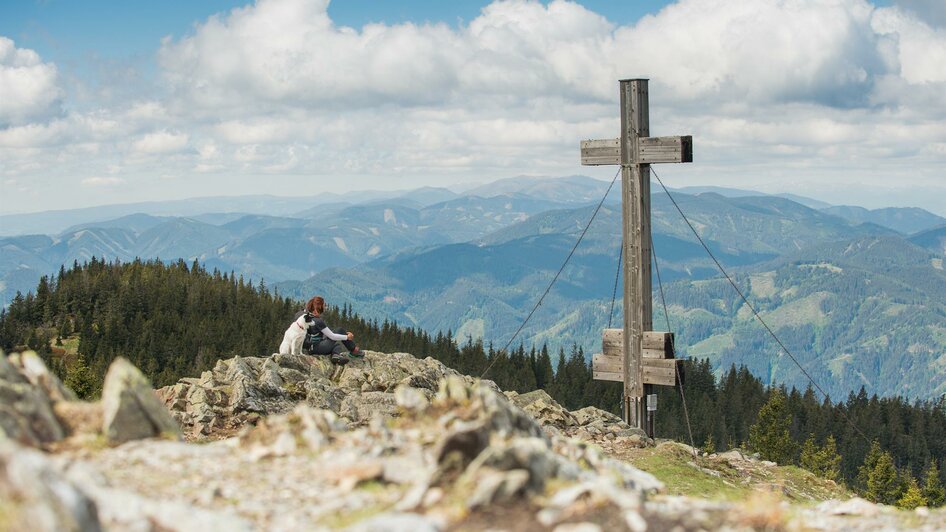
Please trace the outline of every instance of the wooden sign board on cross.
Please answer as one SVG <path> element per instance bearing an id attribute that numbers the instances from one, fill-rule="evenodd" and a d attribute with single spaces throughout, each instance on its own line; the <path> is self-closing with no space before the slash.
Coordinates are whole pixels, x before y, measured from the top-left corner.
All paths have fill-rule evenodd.
<path id="1" fill-rule="evenodd" d="M 642 370 L 643 384 L 673 386 L 683 379 L 681 360 L 674 358 L 673 343 L 673 333 L 650 331 L 645 331 L 642 340 Z M 593 355 L 592 361 L 593 379 L 598 380 L 623 382 L 623 329 L 604 329 L 601 353 Z"/>
<path id="2" fill-rule="evenodd" d="M 642 400 L 653 384 L 673 383 L 669 376 L 670 367 L 677 375 L 679 369 L 672 356 L 648 357 L 645 336 L 652 331 L 652 323 L 650 165 L 660 163 L 687 163 L 693 160 L 692 136 L 649 137 L 649 92 L 647 79 L 620 79 L 621 134 L 619 138 L 580 141 L 582 165 L 620 165 L 622 177 L 622 220 L 624 288 L 624 325 L 621 337 L 594 360 L 598 361 L 593 375 L 595 379 L 624 381 L 624 420 L 636 427 L 643 426 L 644 408 Z M 606 331 L 605 346 L 609 345 Z"/>

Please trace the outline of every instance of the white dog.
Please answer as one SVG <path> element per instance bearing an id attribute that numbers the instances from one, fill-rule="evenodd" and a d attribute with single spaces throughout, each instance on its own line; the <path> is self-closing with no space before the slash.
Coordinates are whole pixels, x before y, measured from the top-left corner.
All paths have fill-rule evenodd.
<path id="1" fill-rule="evenodd" d="M 280 345 L 279 350 L 279 354 L 302 354 L 302 348 L 308 328 L 308 324 L 306 319 L 309 315 L 305 313 L 292 322 L 284 334 L 284 337 Z"/>

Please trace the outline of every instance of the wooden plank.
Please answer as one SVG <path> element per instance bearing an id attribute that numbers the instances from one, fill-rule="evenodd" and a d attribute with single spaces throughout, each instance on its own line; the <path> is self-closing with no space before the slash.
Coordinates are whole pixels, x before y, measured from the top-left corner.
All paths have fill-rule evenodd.
<path id="1" fill-rule="evenodd" d="M 643 369 L 643 375 L 644 383 L 657 385 L 672 386 L 676 383 L 675 367 L 652 366 L 644 364 Z"/>
<path id="2" fill-rule="evenodd" d="M 666 359 L 646 358 L 641 361 L 643 384 L 675 386 L 678 369 L 682 379 L 682 359 Z M 594 380 L 613 380 L 620 381 L 624 379 L 614 379 L 613 376 L 623 374 L 623 358 L 599 353 L 593 355 L 592 362 L 593 376 Z M 599 379 L 599 375 L 605 376 Z"/>
<path id="3" fill-rule="evenodd" d="M 594 354 L 593 356 L 592 363 L 593 371 L 616 372 L 623 372 L 623 357 L 608 356 L 601 354 Z"/>
<path id="4" fill-rule="evenodd" d="M 638 148 L 638 163 L 643 164 L 666 163 L 683 163 L 692 162 L 692 136 L 675 136 L 671 137 L 650 137 L 640 138 Z"/>
<path id="5" fill-rule="evenodd" d="M 618 165 L 621 163 L 620 154 L 620 139 L 584 140 L 580 142 L 581 160 L 581 165 Z"/>
<path id="6" fill-rule="evenodd" d="M 604 329 L 602 335 L 602 353 L 607 356 L 612 356 L 623 357 L 624 350 L 623 335 L 623 329 Z"/>
<path id="7" fill-rule="evenodd" d="M 644 331 L 641 342 L 642 346 L 642 356 L 645 358 L 657 358 L 661 359 L 670 358 L 674 358 L 673 345 L 673 337 L 672 333 L 656 331 Z M 623 356 L 623 329 L 604 329 L 602 336 L 602 353 L 606 356 L 611 356 L 616 357 Z"/>
<path id="8" fill-rule="evenodd" d="M 618 372 L 617 373 L 611 372 L 603 372 L 593 371 L 593 380 L 609 381 L 618 382 L 623 382 L 623 378 L 622 373 Z"/>
<path id="9" fill-rule="evenodd" d="M 658 349 L 665 350 L 671 347 L 673 340 L 673 333 L 658 331 L 644 331 L 642 339 L 642 347 L 646 349 Z"/>
<path id="10" fill-rule="evenodd" d="M 642 348 L 644 358 L 674 358 L 674 338 L 672 333 L 657 331 L 644 331 L 642 339 Z"/>
<path id="11" fill-rule="evenodd" d="M 676 359 L 650 359 L 643 362 L 644 383 L 649 384 L 673 386 L 676 384 L 677 367 L 683 361 Z"/>
<path id="12" fill-rule="evenodd" d="M 675 163 L 687 163 L 693 161 L 692 148 L 692 136 L 673 136 L 669 137 L 639 137 L 638 142 L 637 163 L 642 164 Z M 584 140 L 580 142 L 581 165 L 616 165 L 621 164 L 621 148 L 620 139 L 601 139 L 599 140 Z"/>
<path id="13" fill-rule="evenodd" d="M 662 349 L 655 349 L 643 348 L 642 353 L 643 358 L 648 359 L 662 359 L 673 358 L 672 356 L 668 356 L 668 353 Z"/>

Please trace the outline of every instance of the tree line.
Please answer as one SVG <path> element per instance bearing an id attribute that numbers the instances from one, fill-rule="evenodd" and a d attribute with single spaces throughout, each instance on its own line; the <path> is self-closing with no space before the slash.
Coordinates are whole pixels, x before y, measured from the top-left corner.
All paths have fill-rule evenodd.
<path id="1" fill-rule="evenodd" d="M 36 351 L 82 398 L 97 396 L 108 365 L 119 355 L 139 366 L 159 388 L 211 368 L 218 359 L 240 356 L 267 356 L 276 350 L 284 331 L 302 304 L 268 289 L 264 282 L 253 284 L 230 272 L 208 271 L 198 263 L 149 261 L 110 262 L 94 259 L 41 279 L 35 292 L 17 295 L 7 309 L 0 312 L 0 346 L 7 352 L 28 348 Z M 783 464 L 796 464 L 845 484 L 876 501 L 899 503 L 901 499 L 933 505 L 942 502 L 935 489 L 946 481 L 941 465 L 946 453 L 946 406 L 943 399 L 910 402 L 900 397 L 868 397 L 863 388 L 840 402 L 820 397 L 810 388 L 803 390 L 767 386 L 746 368 L 732 366 L 717 377 L 707 359 L 684 361 L 685 395 L 693 444 L 712 452 L 742 447 Z M 407 352 L 421 358 L 430 356 L 463 373 L 493 379 L 502 389 L 526 392 L 541 388 L 570 410 L 592 405 L 619 415 L 621 406 L 621 383 L 593 381 L 591 367 L 581 347 L 551 353 L 547 346 L 501 350 L 477 340 L 457 340 L 450 331 L 433 334 L 387 321 L 369 320 L 358 316 L 347 301 L 326 311 L 326 322 L 346 326 L 365 348 L 386 352 Z M 656 436 L 690 443 L 680 388 L 658 386 Z"/>

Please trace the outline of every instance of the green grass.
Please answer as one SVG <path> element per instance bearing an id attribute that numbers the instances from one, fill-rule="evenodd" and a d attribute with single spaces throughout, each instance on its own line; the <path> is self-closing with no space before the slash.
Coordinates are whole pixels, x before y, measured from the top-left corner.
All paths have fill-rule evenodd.
<path id="1" fill-rule="evenodd" d="M 718 477 L 702 472 L 687 463 L 693 461 L 693 457 L 686 454 L 675 456 L 670 456 L 655 450 L 652 454 L 635 459 L 633 463 L 638 468 L 652 474 L 664 483 L 668 494 L 696 497 L 715 500 L 736 501 L 745 499 L 752 491 L 728 480 L 722 471 Z"/>
<path id="2" fill-rule="evenodd" d="M 768 487 L 777 486 L 779 492 L 784 491 L 786 498 L 794 503 L 809 504 L 831 499 L 846 499 L 852 495 L 842 486 L 820 478 L 805 470 L 795 466 L 764 467 L 758 462 L 740 462 L 738 469 L 725 460 L 714 458 L 696 458 L 680 446 L 668 444 L 655 448 L 641 449 L 628 459 L 632 465 L 652 474 L 665 484 L 667 494 L 695 497 L 723 501 L 744 501 L 753 493 Z"/>

